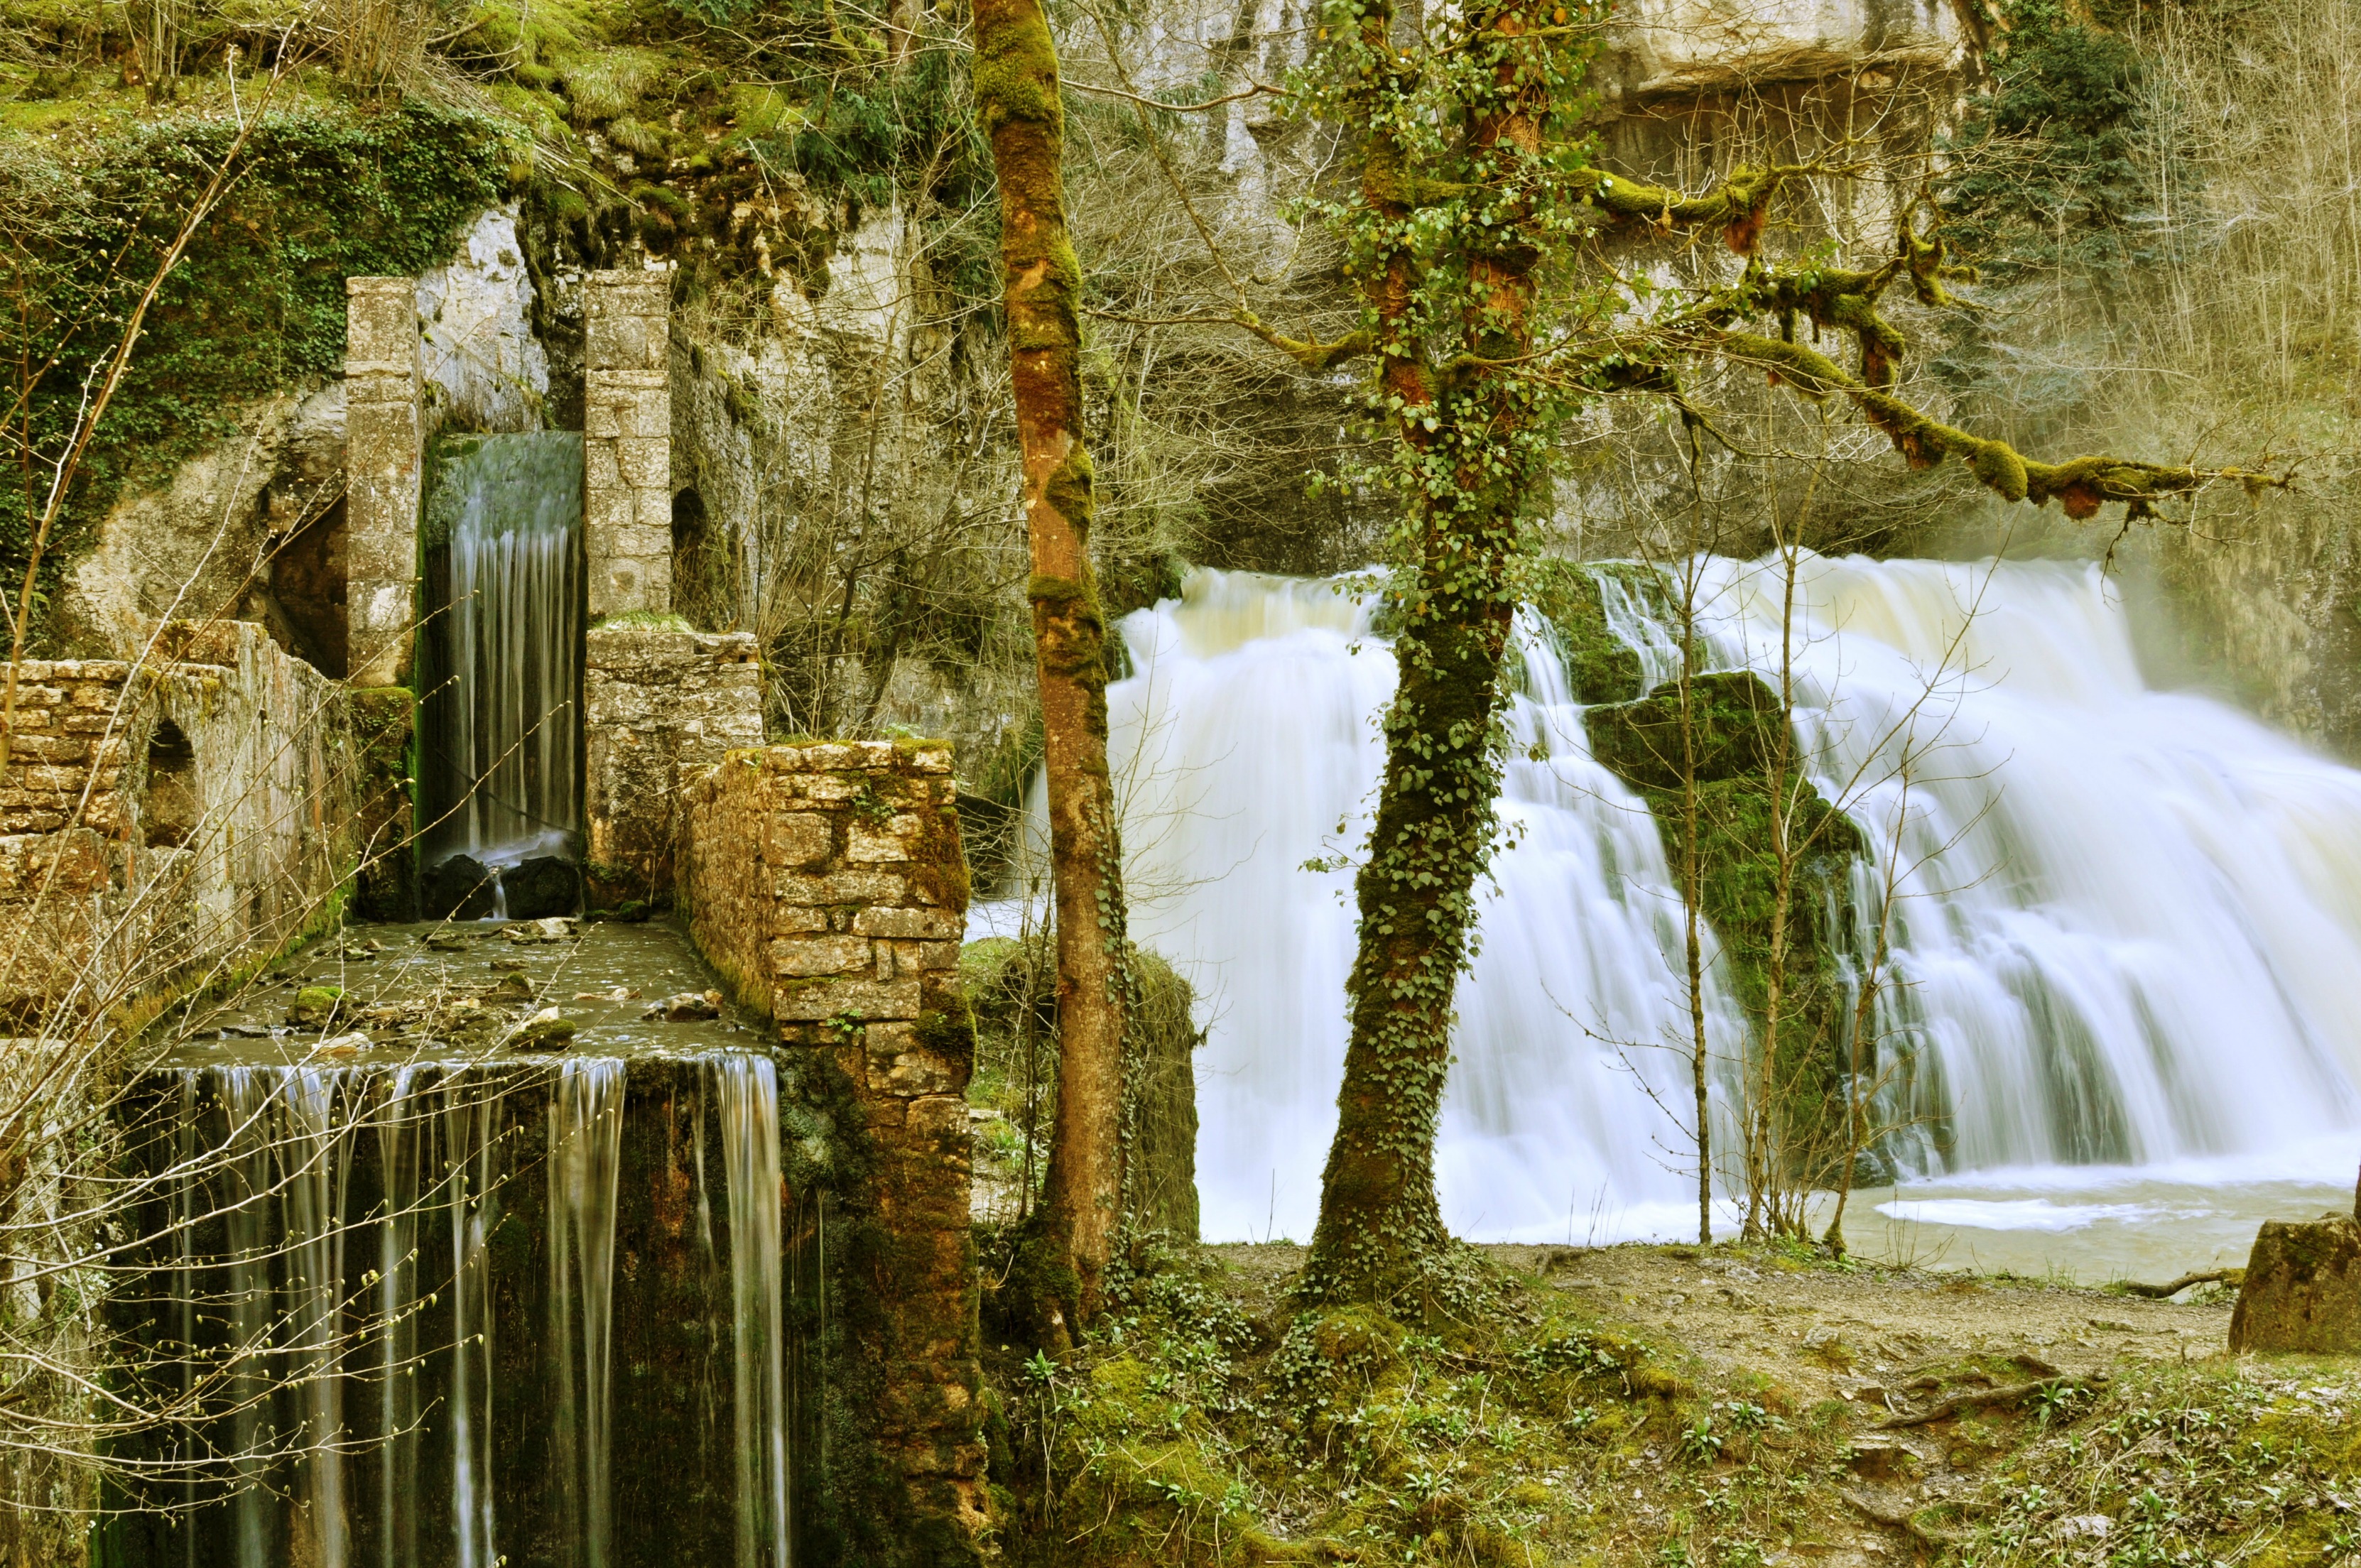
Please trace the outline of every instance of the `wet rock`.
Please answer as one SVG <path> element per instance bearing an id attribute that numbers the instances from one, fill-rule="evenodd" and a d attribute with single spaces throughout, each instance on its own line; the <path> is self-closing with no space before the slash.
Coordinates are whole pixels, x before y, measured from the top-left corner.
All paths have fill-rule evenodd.
<path id="1" fill-rule="evenodd" d="M 334 1013 L 344 996 L 343 990 L 334 986 L 311 986 L 300 989 L 290 1010 L 287 1021 L 292 1025 L 318 1027 Z"/>
<path id="2" fill-rule="evenodd" d="M 704 992 L 681 992 L 663 999 L 643 1011 L 642 1018 L 652 1021 L 684 1022 L 715 1019 L 720 1014 L 721 992 L 716 991 Z"/>
<path id="3" fill-rule="evenodd" d="M 468 939 L 465 934 L 454 931 L 439 930 L 427 934 L 423 939 L 429 950 L 450 952 L 466 950 Z"/>
<path id="4" fill-rule="evenodd" d="M 484 1000 L 498 1002 L 529 1002 L 534 1000 L 537 992 L 520 967 L 507 972 L 500 981 L 481 993 Z"/>
<path id="5" fill-rule="evenodd" d="M 507 914 L 513 919 L 531 920 L 574 914 L 581 905 L 582 883 L 578 869 L 573 863 L 555 856 L 532 857 L 501 872 L 500 878 Z"/>
<path id="6" fill-rule="evenodd" d="M 577 935 L 577 922 L 570 917 L 549 917 L 530 921 L 520 921 L 504 927 L 502 936 L 511 942 L 522 945 L 559 942 L 573 939 Z"/>
<path id="7" fill-rule="evenodd" d="M 421 913 L 429 919 L 482 919 L 494 914 L 497 885 L 494 872 L 475 858 L 458 853 L 426 870 L 421 881 Z"/>
<path id="8" fill-rule="evenodd" d="M 2250 1257 L 2230 1328 L 2229 1346 L 2232 1351 L 2294 1351 L 2319 1354 L 2361 1354 L 2361 1224 L 2352 1215 L 2332 1214 L 2315 1222 L 2268 1222 L 2262 1225 Z"/>
<path id="9" fill-rule="evenodd" d="M 494 957 L 489 960 L 489 967 L 496 972 L 521 972 L 527 967 L 523 959 L 511 957 Z"/>
<path id="10" fill-rule="evenodd" d="M 312 1057 L 349 1057 L 370 1048 L 373 1043 L 370 1036 L 365 1032 L 355 1031 L 321 1040 L 312 1047 L 308 1054 Z"/>
<path id="11" fill-rule="evenodd" d="M 221 1025 L 218 1031 L 220 1037 L 226 1039 L 235 1038 L 269 1038 L 272 1032 L 269 1026 L 244 1023 L 230 1023 Z"/>
<path id="12" fill-rule="evenodd" d="M 574 1021 L 563 1017 L 556 1007 L 547 1007 L 533 1014 L 522 1025 L 509 1039 L 508 1044 L 518 1049 L 548 1050 L 567 1048 L 578 1028 Z"/>
<path id="13" fill-rule="evenodd" d="M 439 1011 L 435 1022 L 437 1035 L 457 1043 L 472 1043 L 488 1038 L 505 1024 L 505 1017 L 501 1013 L 488 1008 L 471 996 L 448 1003 Z"/>

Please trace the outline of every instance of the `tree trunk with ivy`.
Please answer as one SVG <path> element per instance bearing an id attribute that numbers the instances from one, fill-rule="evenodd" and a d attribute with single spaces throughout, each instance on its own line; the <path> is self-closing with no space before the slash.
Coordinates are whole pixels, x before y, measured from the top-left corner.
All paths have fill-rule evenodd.
<path id="1" fill-rule="evenodd" d="M 1471 951 L 1474 882 L 1489 858 L 1501 758 L 1495 718 L 1515 598 L 1513 564 L 1546 467 L 1532 389 L 1516 367 L 1532 350 L 1536 269 L 1544 252 L 1530 230 L 1536 205 L 1524 188 L 1537 165 L 1548 86 L 1532 76 L 1521 12 L 1499 5 L 1470 15 L 1470 28 L 1495 58 L 1466 105 L 1466 163 L 1497 198 L 1458 230 L 1464 269 L 1422 269 L 1413 253 L 1415 180 L 1384 105 L 1392 17 L 1383 7 L 1363 11 L 1359 41 L 1374 87 L 1353 95 L 1367 115 L 1361 198 L 1377 253 L 1367 314 L 1384 404 L 1391 411 L 1409 515 L 1397 582 L 1399 685 L 1384 720 L 1388 756 L 1367 859 L 1356 880 L 1359 943 L 1348 986 L 1350 1028 L 1339 1113 L 1302 1289 L 1315 1299 L 1372 1299 L 1428 1288 L 1448 1245 L 1436 1195 L 1433 1157 L 1458 976 Z M 1438 305 L 1451 324 L 1438 334 L 1431 324 Z"/>
<path id="2" fill-rule="evenodd" d="M 1066 223 L 1062 172 L 1062 114 L 1055 46 L 1039 0 L 975 0 L 973 82 L 980 125 L 993 149 L 1001 203 L 1005 318 L 1023 469 L 1022 492 L 1031 563 L 1030 585 L 1050 824 L 1060 1050 L 1057 1112 L 1036 1248 L 1036 1288 L 1051 1320 L 1041 1326 L 1058 1339 L 1093 1311 L 1119 1218 L 1122 1190 L 1121 1058 L 1130 991 L 1118 830 L 1107 752 L 1105 630 L 1088 554 L 1093 505 L 1092 462 L 1084 438 L 1081 376 L 1080 270 Z"/>

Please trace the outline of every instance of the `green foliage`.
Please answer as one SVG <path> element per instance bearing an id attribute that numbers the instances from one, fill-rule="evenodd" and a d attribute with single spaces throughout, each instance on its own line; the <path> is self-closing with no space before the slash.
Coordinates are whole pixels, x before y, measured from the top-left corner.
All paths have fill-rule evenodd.
<path id="1" fill-rule="evenodd" d="M 1944 149 L 1956 163 L 1940 192 L 1946 236 L 1965 257 L 2002 282 L 2035 269 L 2068 267 L 2105 279 L 2140 258 L 2129 224 L 2143 191 L 2134 156 L 2140 129 L 2139 57 L 2130 42 L 2085 20 L 2059 0 L 2019 0 L 2007 7 L 1989 60 L 1993 76 Z"/>
<path id="2" fill-rule="evenodd" d="M 497 126 L 472 115 L 411 104 L 377 115 L 306 108 L 269 115 L 242 154 L 243 175 L 194 236 L 184 259 L 161 287 L 125 381 L 93 438 L 47 559 L 50 580 L 115 498 L 228 433 L 230 407 L 342 369 L 348 275 L 415 274 L 445 260 L 459 232 L 502 190 L 508 159 Z M 33 389 L 29 415 L 35 451 L 53 461 L 70 440 L 77 412 L 118 341 L 115 335 L 236 133 L 221 119 L 185 117 L 145 125 L 109 142 L 73 178 L 78 197 L 58 226 L 9 246 L 0 286 L 13 289 L 8 358 L 56 359 Z M 21 573 L 41 498 L 14 485 L 0 489 L 0 566 Z"/>

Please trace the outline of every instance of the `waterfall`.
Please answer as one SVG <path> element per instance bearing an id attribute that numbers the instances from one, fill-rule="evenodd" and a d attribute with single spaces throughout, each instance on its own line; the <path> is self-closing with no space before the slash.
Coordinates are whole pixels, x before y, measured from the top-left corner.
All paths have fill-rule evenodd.
<path id="1" fill-rule="evenodd" d="M 582 437 L 572 432 L 444 438 L 437 443 L 422 531 L 428 549 L 429 619 L 421 643 L 423 763 L 420 783 L 426 856 L 431 862 L 461 852 L 492 866 L 511 865 L 532 854 L 566 854 L 579 820 Z"/>
<path id="2" fill-rule="evenodd" d="M 790 1568 L 785 1388 L 784 1376 L 781 1256 L 782 1195 L 776 1069 L 768 1058 L 732 1054 L 713 1060 L 724 1166 L 731 1278 L 737 1510 L 736 1561 L 739 1568 Z"/>
<path id="3" fill-rule="evenodd" d="M 567 1561 L 588 1568 L 606 1568 L 611 1549 L 609 1526 L 612 1297 L 617 1188 L 623 1122 L 624 1063 L 610 1058 L 562 1063 L 549 1124 L 548 1239 L 551 1266 L 550 1305 L 552 1347 L 558 1373 L 557 1474 L 567 1541 Z"/>
<path id="4" fill-rule="evenodd" d="M 1896 987 L 1884 995 L 1882 1031 L 1906 1074 L 1894 1108 L 1921 1129 L 1908 1153 L 1921 1170 L 2162 1166 L 2262 1156 L 2286 1174 L 2345 1175 L 2361 1106 L 2361 774 L 2320 758 L 2220 702 L 2146 685 L 2121 597 L 2095 566 L 2051 563 L 1953 563 L 1805 559 L 1795 623 L 1796 728 L 1822 790 L 1851 814 L 1872 847 L 1856 904 L 1872 917 L 1890 880 Z M 1780 584 L 1767 564 L 1715 561 L 1705 580 L 1717 663 L 1776 668 Z"/>
<path id="5" fill-rule="evenodd" d="M 1796 730 L 1817 782 L 1870 840 L 1853 902 L 1872 920 L 1892 879 L 1894 975 L 1880 1025 L 1905 1116 L 1924 1129 L 1903 1151 L 1929 1170 L 2267 1156 L 2297 1163 L 2361 1122 L 2361 779 L 2206 697 L 2147 689 L 2136 671 L 2126 613 L 2095 567 L 2046 564 L 1953 565 L 1808 558 L 1796 598 Z M 1383 759 L 1375 720 L 1395 681 L 1391 655 L 1351 585 L 1200 571 L 1182 594 L 1122 623 L 1135 673 L 1108 692 L 1134 935 L 1189 973 L 1202 1000 L 1198 1175 L 1208 1238 L 1310 1234 L 1341 1074 L 1354 930 L 1349 865 L 1362 847 Z M 1464 987 L 1437 1156 L 1442 1202 L 1454 1231 L 1475 1238 L 1560 1241 L 1677 1232 L 1694 1222 L 1688 1138 L 1669 1113 L 1687 1104 L 1680 899 L 1643 802 L 1594 762 L 1551 641 L 1520 617 L 1524 687 L 1509 703 L 1503 850 L 1477 890 L 1480 947 Z M 1703 562 L 1700 630 L 1715 664 L 1777 672 L 1780 589 L 1766 563 Z M 1601 574 L 1608 621 L 1659 682 L 1677 669 L 1678 640 L 1640 598 Z M 1706 1009 L 1716 1058 L 1741 1055 L 1744 1017 L 1709 970 Z"/>
<path id="6" fill-rule="evenodd" d="M 420 1545 L 416 1511 L 411 1505 L 419 1483 L 420 1404 L 415 1378 L 409 1374 L 418 1354 L 417 1273 L 423 1109 L 416 1089 L 419 1069 L 404 1063 L 386 1077 L 383 1106 L 375 1125 L 382 1193 L 377 1286 L 379 1475 L 378 1505 L 382 1568 L 418 1568 Z"/>
<path id="7" fill-rule="evenodd" d="M 785 1307 L 825 1300 L 784 1272 L 807 1255 L 785 1244 L 778 1070 L 767 1055 L 725 1050 L 703 1056 L 174 1067 L 159 1075 L 131 1140 L 158 1173 L 159 1231 L 151 1257 L 155 1361 L 156 1397 L 218 1413 L 159 1453 L 189 1527 L 170 1555 L 246 1568 L 496 1568 L 501 1562 L 556 1562 L 589 1568 L 662 1554 L 770 1568 L 791 1565 L 790 1368 L 801 1365 Z M 717 1432 L 731 1452 L 696 1464 L 697 1432 Z M 672 1106 L 691 1103 L 698 1125 L 675 1145 Z M 619 1359 L 654 1375 L 618 1378 Z M 711 1332 L 678 1334 L 685 1314 Z"/>
<path id="8" fill-rule="evenodd" d="M 451 1274 L 450 1402 L 451 1492 L 456 1568 L 496 1568 L 501 1560 L 497 1551 L 492 1432 L 493 1402 L 492 1284 L 489 1240 L 497 1222 L 503 1169 L 498 1130 L 500 1097 L 479 1091 L 464 1072 L 454 1072 L 443 1084 L 441 1110 L 450 1190 L 448 1215 Z"/>

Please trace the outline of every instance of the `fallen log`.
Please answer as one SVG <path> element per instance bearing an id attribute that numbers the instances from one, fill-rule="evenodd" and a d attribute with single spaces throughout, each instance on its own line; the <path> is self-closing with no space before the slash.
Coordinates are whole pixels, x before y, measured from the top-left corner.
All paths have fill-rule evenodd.
<path id="1" fill-rule="evenodd" d="M 2243 1283 L 2245 1270 L 2241 1268 L 2222 1268 L 2186 1274 L 2162 1285 L 2125 1282 L 2120 1287 L 2125 1293 L 2153 1299 L 2167 1299 L 2198 1284 L 2219 1283 L 2234 1286 Z"/>

